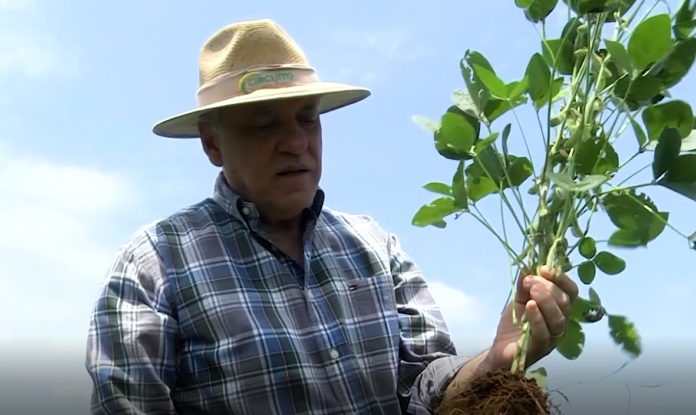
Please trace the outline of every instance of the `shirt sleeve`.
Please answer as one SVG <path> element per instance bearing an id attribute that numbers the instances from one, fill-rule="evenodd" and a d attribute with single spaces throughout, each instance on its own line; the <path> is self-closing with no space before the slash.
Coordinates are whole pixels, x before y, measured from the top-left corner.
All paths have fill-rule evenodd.
<path id="1" fill-rule="evenodd" d="M 151 241 L 146 235 L 142 235 L 119 251 L 99 293 L 90 320 L 86 356 L 86 368 L 93 381 L 91 412 L 95 415 L 117 414 L 122 415 L 146 414 L 151 415 L 176 413 L 169 393 L 175 381 L 178 324 L 167 297 L 167 290 L 160 259 Z"/>
<path id="2" fill-rule="evenodd" d="M 399 354 L 400 359 L 398 392 L 403 412 L 415 415 L 432 414 L 446 388 L 455 374 L 468 359 L 457 355 L 447 327 L 440 310 L 434 300 L 420 271 L 414 262 L 401 248 L 397 237 L 390 233 L 389 242 L 392 275 L 394 280 L 395 293 L 401 337 Z"/>

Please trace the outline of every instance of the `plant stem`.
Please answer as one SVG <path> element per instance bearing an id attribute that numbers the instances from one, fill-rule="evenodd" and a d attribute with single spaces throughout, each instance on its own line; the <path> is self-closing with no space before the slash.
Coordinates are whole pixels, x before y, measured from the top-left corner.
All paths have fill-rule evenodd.
<path id="1" fill-rule="evenodd" d="M 576 213 L 573 199 L 565 199 L 560 212 L 556 210 L 551 212 L 546 204 L 554 202 L 548 200 L 549 191 L 554 191 L 548 177 L 552 170 L 551 157 L 557 152 L 562 139 L 565 126 L 565 119 L 558 131 L 558 136 L 551 149 L 549 149 L 551 110 L 554 102 L 550 99 L 548 105 L 546 143 L 547 154 L 538 184 L 539 192 L 539 226 L 534 237 L 538 250 L 538 255 L 534 264 L 528 264 L 535 267 L 538 275 L 543 264 L 555 269 L 559 258 L 566 259 L 568 248 L 564 238 Z M 589 75 L 592 70 L 592 61 L 606 15 L 600 15 L 587 32 L 589 38 L 587 52 L 579 69 L 575 70 L 571 79 L 572 96 L 568 105 L 573 105 L 581 85 L 584 83 L 584 93 L 579 127 L 582 138 L 589 119 L 593 119 L 594 102 L 600 92 L 594 85 L 601 85 L 604 72 L 604 63 L 600 65 L 598 78 L 593 81 Z M 521 327 L 521 333 L 511 367 L 512 373 L 524 372 L 526 368 L 526 362 L 531 335 L 530 327 L 525 314 Z M 570 155 L 570 162 L 567 167 L 568 171 L 574 175 L 575 166 Z M 578 140 L 571 152 L 577 151 L 577 147 L 582 140 Z M 555 68 L 555 63 L 551 78 L 551 84 L 554 78 Z"/>

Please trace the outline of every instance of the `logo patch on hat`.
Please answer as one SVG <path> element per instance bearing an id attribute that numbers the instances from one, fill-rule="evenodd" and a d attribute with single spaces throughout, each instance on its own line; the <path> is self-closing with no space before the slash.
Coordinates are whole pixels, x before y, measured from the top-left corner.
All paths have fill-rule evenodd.
<path id="1" fill-rule="evenodd" d="M 294 76 L 293 72 L 285 70 L 286 71 L 274 71 L 254 72 L 250 72 L 241 77 L 239 84 L 239 88 L 243 93 L 248 94 L 258 89 L 271 88 L 290 83 L 294 80 Z"/>

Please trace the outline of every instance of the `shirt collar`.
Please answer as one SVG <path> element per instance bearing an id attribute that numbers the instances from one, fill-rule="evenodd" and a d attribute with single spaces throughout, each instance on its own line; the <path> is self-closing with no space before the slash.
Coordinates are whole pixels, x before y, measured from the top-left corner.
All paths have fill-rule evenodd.
<path id="1" fill-rule="evenodd" d="M 223 173 L 220 172 L 216 180 L 214 190 L 213 200 L 229 214 L 240 221 L 245 224 L 251 229 L 255 231 L 259 231 L 259 214 L 255 205 L 251 202 L 245 200 L 231 189 L 226 180 Z M 305 228 L 314 226 L 321 213 L 324 204 L 325 196 L 324 191 L 320 188 L 318 188 L 312 203 L 310 207 L 306 208 L 303 212 L 303 225 Z"/>

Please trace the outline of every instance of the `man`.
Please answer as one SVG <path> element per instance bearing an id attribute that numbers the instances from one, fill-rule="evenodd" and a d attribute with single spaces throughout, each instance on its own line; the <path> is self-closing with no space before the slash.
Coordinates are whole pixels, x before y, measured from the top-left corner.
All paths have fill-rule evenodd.
<path id="1" fill-rule="evenodd" d="M 510 366 L 520 332 L 512 323 L 510 307 L 504 314 L 491 347 L 474 358 L 457 357 L 444 321 L 417 266 L 401 248 L 396 237 L 380 228 L 371 218 L 338 212 L 323 206 L 324 194 L 318 187 L 322 169 L 321 114 L 365 99 L 371 93 L 363 88 L 320 81 L 297 44 L 272 20 L 257 20 L 230 25 L 212 36 L 204 46 L 200 58 L 199 107 L 155 125 L 154 133 L 171 138 L 199 138 L 210 163 L 222 169 L 212 197 L 148 226 L 119 250 L 91 317 L 86 365 L 94 384 L 92 407 L 93 414 L 249 414 L 254 415 L 431 413 L 444 393 L 478 373 Z M 577 287 L 569 278 L 546 273 L 523 279 L 514 304 L 520 314 L 526 307 L 533 332 L 528 362 L 534 362 L 551 352 L 562 333 Z"/>

